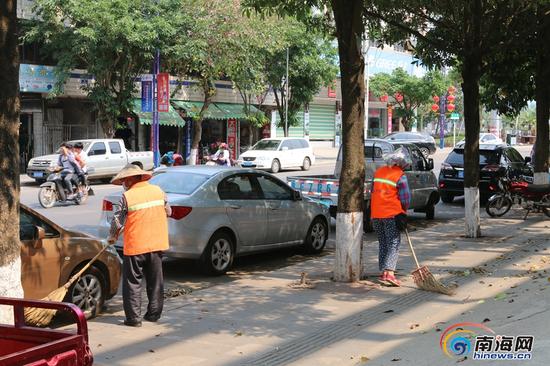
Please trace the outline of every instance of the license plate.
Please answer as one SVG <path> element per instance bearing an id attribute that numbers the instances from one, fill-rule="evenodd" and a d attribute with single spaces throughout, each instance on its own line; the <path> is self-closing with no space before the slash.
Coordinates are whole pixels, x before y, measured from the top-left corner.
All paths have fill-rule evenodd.
<path id="1" fill-rule="evenodd" d="M 464 171 L 458 171 L 458 178 L 464 178 Z"/>
<path id="2" fill-rule="evenodd" d="M 242 164 L 242 166 L 249 167 L 254 166 L 254 164 L 252 162 L 248 161 L 244 161 Z"/>
<path id="3" fill-rule="evenodd" d="M 43 177 L 43 174 L 45 173 L 41 172 L 33 172 L 33 177 L 38 177 L 36 178 Z"/>

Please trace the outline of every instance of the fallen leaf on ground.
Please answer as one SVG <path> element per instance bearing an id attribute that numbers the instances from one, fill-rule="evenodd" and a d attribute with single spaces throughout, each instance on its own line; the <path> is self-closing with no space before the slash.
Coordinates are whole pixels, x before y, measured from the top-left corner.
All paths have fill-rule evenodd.
<path id="1" fill-rule="evenodd" d="M 493 298 L 496 300 L 501 300 L 505 299 L 507 295 L 504 293 L 500 293 L 498 294 Z"/>
<path id="2" fill-rule="evenodd" d="M 369 358 L 365 356 L 361 356 L 360 361 L 362 362 L 366 362 L 370 360 Z"/>
<path id="3" fill-rule="evenodd" d="M 466 356 L 464 356 L 464 357 L 457 360 L 457 363 L 459 363 L 463 362 L 469 358 Z"/>
<path id="4" fill-rule="evenodd" d="M 409 326 L 409 330 L 410 328 L 411 330 L 415 328 L 419 327 L 419 324 L 417 323 L 413 323 L 415 324 L 410 324 Z"/>
<path id="5" fill-rule="evenodd" d="M 98 344 L 97 347 L 102 347 L 102 344 Z"/>
<path id="6" fill-rule="evenodd" d="M 482 323 L 486 323 L 491 321 L 489 318 L 485 318 L 482 322 Z"/>
<path id="7" fill-rule="evenodd" d="M 392 309 L 385 311 L 383 312 L 386 313 L 390 313 L 394 312 L 394 310 L 390 310 Z"/>
<path id="8" fill-rule="evenodd" d="M 148 351 L 151 353 L 155 353 L 155 350 L 151 349 Z"/>
<path id="9" fill-rule="evenodd" d="M 479 274 L 485 274 L 489 272 L 487 270 L 483 268 L 478 266 L 479 267 L 473 267 L 472 270 L 474 273 Z"/>
<path id="10" fill-rule="evenodd" d="M 394 362 L 401 361 L 401 359 L 399 358 L 395 358 L 390 361 Z"/>
<path id="11" fill-rule="evenodd" d="M 235 335 L 236 337 L 241 336 L 244 334 L 241 332 L 236 332 Z"/>

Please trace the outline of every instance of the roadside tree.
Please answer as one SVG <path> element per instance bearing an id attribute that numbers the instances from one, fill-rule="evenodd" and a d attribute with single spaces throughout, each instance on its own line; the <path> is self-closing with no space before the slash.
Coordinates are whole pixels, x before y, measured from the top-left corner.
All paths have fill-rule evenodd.
<path id="1" fill-rule="evenodd" d="M 395 108 L 394 111 L 396 117 L 401 118 L 401 122 L 406 131 L 410 131 L 415 120 L 415 116 L 419 108 L 433 103 L 432 97 L 435 95 L 440 96 L 446 89 L 445 79 L 440 71 L 431 71 L 420 77 L 409 75 L 406 71 L 401 68 L 397 68 L 391 74 L 385 73 L 379 73 L 370 78 L 370 89 L 375 96 L 380 97 L 386 95 L 390 97 Z"/>
<path id="2" fill-rule="evenodd" d="M 93 75 L 93 81 L 83 87 L 97 112 L 97 116 L 106 137 L 113 138 L 115 131 L 115 122 L 119 116 L 125 116 L 130 114 L 136 89 L 135 79 L 142 74 L 149 72 L 156 48 L 165 48 L 175 34 L 174 22 L 178 20 L 179 0 L 86 0 L 76 1 L 54 0 L 36 0 L 35 7 L 36 19 L 27 23 L 24 39 L 27 42 L 41 42 L 46 53 L 56 60 L 58 81 L 54 94 L 60 94 L 71 70 L 77 68 L 86 69 L 89 74 Z"/>
<path id="3" fill-rule="evenodd" d="M 21 270 L 19 228 L 19 148 L 18 144 L 19 132 L 19 65 L 17 27 L 16 0 L 5 0 L 0 3 L 0 71 L 0 131 L 0 270 L 0 296 L 11 297 L 23 297 L 23 291 L 21 285 Z M 0 307 L 0 323 L 11 323 L 13 315 L 12 307 Z"/>

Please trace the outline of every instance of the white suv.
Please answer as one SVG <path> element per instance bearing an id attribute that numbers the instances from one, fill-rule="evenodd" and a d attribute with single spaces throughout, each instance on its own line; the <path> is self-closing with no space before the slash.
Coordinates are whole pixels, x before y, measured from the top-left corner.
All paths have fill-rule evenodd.
<path id="1" fill-rule="evenodd" d="M 272 173 L 276 173 L 285 168 L 299 167 L 303 170 L 308 170 L 315 161 L 315 157 L 312 149 L 308 141 L 302 138 L 271 138 L 260 140 L 251 148 L 241 155 L 238 161 L 239 165 L 245 168 L 269 169 Z"/>

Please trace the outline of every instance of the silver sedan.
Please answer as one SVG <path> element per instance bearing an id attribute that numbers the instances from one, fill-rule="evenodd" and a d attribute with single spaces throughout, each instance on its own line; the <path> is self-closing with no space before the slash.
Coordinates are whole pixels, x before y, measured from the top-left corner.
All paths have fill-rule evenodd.
<path id="1" fill-rule="evenodd" d="M 166 194 L 172 209 L 172 215 L 169 219 L 170 248 L 165 254 L 170 257 L 198 259 L 209 274 L 223 274 L 230 268 L 236 256 L 265 251 L 291 246 L 303 246 L 306 251 L 314 254 L 319 253 L 324 249 L 329 233 L 330 216 L 326 206 L 305 197 L 274 176 L 264 172 L 247 169 L 207 166 L 180 166 L 168 168 L 163 168 L 156 171 L 149 183 L 160 186 Z M 121 193 L 105 197 L 103 204 L 103 213 L 100 225 L 102 234 L 106 236 L 113 214 L 113 208 L 120 200 Z M 118 246 L 122 245 L 120 240 Z"/>

